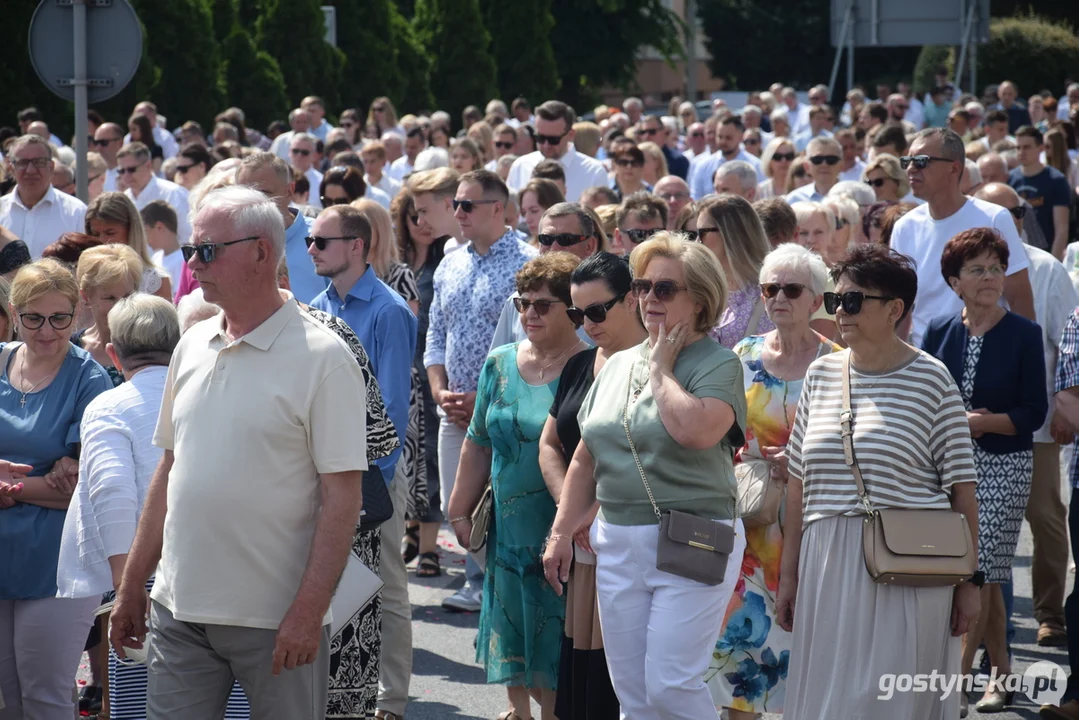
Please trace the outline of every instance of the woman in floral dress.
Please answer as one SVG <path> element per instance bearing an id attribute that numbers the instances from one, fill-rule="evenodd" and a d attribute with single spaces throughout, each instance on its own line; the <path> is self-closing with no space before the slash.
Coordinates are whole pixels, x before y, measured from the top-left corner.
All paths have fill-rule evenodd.
<path id="1" fill-rule="evenodd" d="M 777 328 L 769 333 L 745 338 L 733 348 L 743 363 L 747 405 L 746 443 L 736 460 L 743 462 L 756 459 L 770 462 L 773 474 L 786 478 L 785 448 L 791 431 L 806 369 L 817 358 L 841 348 L 809 328 L 810 318 L 821 305 L 827 270 L 820 256 L 796 244 L 785 244 L 767 255 L 761 268 L 759 294 L 768 318 Z M 782 713 L 792 636 L 776 624 L 775 605 L 783 543 L 782 522 L 766 526 L 748 527 L 741 577 L 733 594 L 706 679 L 717 706 L 728 708 L 729 720 L 751 720 L 757 712 Z"/>

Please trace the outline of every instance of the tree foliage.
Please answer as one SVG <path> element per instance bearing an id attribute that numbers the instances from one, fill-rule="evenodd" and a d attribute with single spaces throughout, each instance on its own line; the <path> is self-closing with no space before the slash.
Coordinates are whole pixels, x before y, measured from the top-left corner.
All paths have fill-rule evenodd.
<path id="1" fill-rule="evenodd" d="M 285 81 L 285 89 L 291 103 L 297 103 L 306 95 L 317 95 L 323 98 L 328 112 L 340 109 L 340 76 L 344 63 L 343 53 L 325 42 L 325 24 L 320 0 L 264 0 L 261 14 L 256 24 L 257 45 L 278 61 Z"/>
<path id="2" fill-rule="evenodd" d="M 245 124 L 253 128 L 264 129 L 273 120 L 283 118 L 290 108 L 283 76 L 276 60 L 264 51 L 258 50 L 249 33 L 237 24 L 222 46 L 223 70 L 229 104 L 239 107 L 245 111 Z"/>
<path id="3" fill-rule="evenodd" d="M 396 95 L 390 96 L 399 112 L 411 112 L 433 109 L 434 103 L 430 80 L 431 65 L 430 60 L 412 25 L 395 6 L 390 5 L 390 21 L 393 44 L 394 62 L 400 77 L 400 84 Z"/>
<path id="4" fill-rule="evenodd" d="M 254 35 L 258 18 L 262 12 L 263 0 L 234 0 L 238 18 L 238 22 L 251 34 Z"/>
<path id="5" fill-rule="evenodd" d="M 554 97 L 559 85 L 559 74 L 550 37 L 555 24 L 551 9 L 551 0 L 515 0 L 509 3 L 502 0 L 481 0 L 485 25 L 491 37 L 491 48 L 498 70 L 497 85 L 500 97 L 508 104 L 515 97 L 523 95 L 535 104 Z"/>
<path id="6" fill-rule="evenodd" d="M 1015 81 L 1025 96 L 1047 88 L 1057 92 L 1062 91 L 1064 78 L 1074 77 L 1079 64 L 1079 37 L 1069 25 L 1032 16 L 997 19 L 990 23 L 990 42 L 978 50 L 978 76 L 986 83 L 1009 79 Z"/>
<path id="7" fill-rule="evenodd" d="M 356 107 L 363 111 L 375 97 L 382 95 L 397 96 L 402 84 L 401 75 L 394 61 L 394 50 L 391 26 L 391 5 L 389 1 L 374 2 L 370 0 L 329 0 L 328 4 L 336 6 L 337 22 L 337 45 L 344 55 L 344 63 L 340 86 L 342 107 Z"/>
<path id="8" fill-rule="evenodd" d="M 214 36 L 219 45 L 223 45 L 238 23 L 238 17 L 236 5 L 236 0 L 209 0 L 210 3 Z"/>

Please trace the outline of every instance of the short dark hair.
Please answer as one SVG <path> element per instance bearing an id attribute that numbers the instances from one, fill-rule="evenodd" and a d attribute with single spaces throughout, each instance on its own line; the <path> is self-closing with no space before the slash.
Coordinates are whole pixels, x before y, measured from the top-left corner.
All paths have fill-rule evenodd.
<path id="1" fill-rule="evenodd" d="M 515 279 L 517 293 L 534 291 L 546 286 L 552 294 L 568 306 L 572 305 L 570 290 L 571 276 L 581 260 L 577 256 L 565 251 L 558 251 L 545 254 L 528 261 L 516 274 Z"/>
<path id="2" fill-rule="evenodd" d="M 17 115 L 17 119 L 19 123 L 28 122 L 43 121 L 44 117 L 40 111 L 35 107 L 31 106 L 19 111 Z"/>
<path id="3" fill-rule="evenodd" d="M 889 117 L 889 113 L 888 110 L 884 104 L 878 101 L 871 101 L 865 105 L 865 111 L 873 118 L 878 120 L 882 123 L 886 123 Z"/>
<path id="4" fill-rule="evenodd" d="M 1032 138 L 1037 146 L 1040 146 L 1044 144 L 1044 137 L 1041 131 L 1032 126 L 1027 125 L 1021 127 L 1016 131 L 1015 136 L 1018 140 L 1019 137 L 1028 137 Z"/>
<path id="5" fill-rule="evenodd" d="M 554 181 L 546 178 L 533 177 L 518 193 L 518 201 L 523 202 L 524 196 L 530 192 L 534 193 L 538 204 L 546 210 L 558 204 L 566 202 L 565 197 L 562 191 Z"/>
<path id="6" fill-rule="evenodd" d="M 797 217 L 788 202 L 783 197 L 776 197 L 753 202 L 753 208 L 760 219 L 765 231 L 765 235 L 774 246 L 786 242 L 792 241 L 797 229 Z"/>
<path id="7" fill-rule="evenodd" d="M 305 174 L 299 172 L 295 167 L 290 167 L 290 174 L 293 179 L 294 187 L 293 192 L 297 195 L 310 192 L 310 183 Z"/>
<path id="8" fill-rule="evenodd" d="M 337 154 L 345 152 L 352 151 L 352 145 L 346 138 L 339 138 L 324 146 L 324 150 L 320 150 L 320 152 L 324 152 L 327 156 L 332 157 Z"/>
<path id="9" fill-rule="evenodd" d="M 917 207 L 916 203 L 897 202 L 889 205 L 884 209 L 879 222 L 881 233 L 880 238 L 881 244 L 890 245 L 890 239 L 896 223 L 902 217 L 909 212 Z"/>
<path id="10" fill-rule="evenodd" d="M 832 280 L 837 283 L 845 276 L 858 285 L 864 288 L 877 291 L 884 295 L 900 299 L 904 305 L 900 321 L 911 311 L 916 297 L 918 280 L 914 261 L 909 257 L 899 253 L 886 246 L 877 244 L 859 244 L 853 248 L 838 262 L 833 266 L 830 272 Z"/>
<path id="11" fill-rule="evenodd" d="M 511 104 L 511 111 L 515 111 L 520 108 L 527 109 L 531 110 L 531 106 L 529 102 L 524 96 L 519 96 L 513 100 Z"/>
<path id="12" fill-rule="evenodd" d="M 878 149 L 886 147 L 892 147 L 899 148 L 901 154 L 904 152 L 908 145 L 905 131 L 901 125 L 897 123 L 888 123 L 882 126 L 874 138 L 872 143 L 873 147 Z"/>
<path id="13" fill-rule="evenodd" d="M 667 227 L 669 215 L 669 206 L 664 200 L 646 191 L 638 191 L 625 198 L 620 205 L 616 213 L 616 226 L 621 229 L 625 221 L 631 214 L 643 219 L 660 219 L 663 226 Z"/>
<path id="14" fill-rule="evenodd" d="M 590 199 L 596 197 L 602 197 L 606 202 L 600 204 L 618 204 L 619 201 L 617 195 L 613 190 L 606 186 L 594 186 L 585 190 L 581 195 L 580 202 L 584 203 L 585 199 Z"/>
<path id="15" fill-rule="evenodd" d="M 644 152 L 636 145 L 631 145 L 619 150 L 615 155 L 616 162 L 624 157 L 627 157 L 634 162 L 635 165 L 643 166 L 646 160 Z"/>
<path id="16" fill-rule="evenodd" d="M 554 100 L 549 100 L 537 107 L 535 113 L 536 117 L 548 121 L 563 120 L 566 124 L 566 129 L 570 130 L 576 119 L 576 113 L 572 107 L 560 101 Z"/>
<path id="17" fill-rule="evenodd" d="M 545 159 L 536 165 L 532 173 L 532 178 L 546 179 L 556 181 L 566 182 L 565 170 L 558 161 L 550 159 Z"/>
<path id="18" fill-rule="evenodd" d="M 999 231 L 990 227 L 980 227 L 966 230 L 957 234 L 946 243 L 941 256 L 941 272 L 946 281 L 958 276 L 964 263 L 987 252 L 996 255 L 1001 265 L 1007 268 L 1009 259 L 1009 248 Z"/>
<path id="19" fill-rule="evenodd" d="M 169 232 L 176 234 L 178 230 L 178 220 L 176 210 L 164 200 L 159 199 L 148 203 L 140 212 L 143 224 L 148 229 L 153 227 L 159 222 L 163 224 Z"/>
<path id="20" fill-rule="evenodd" d="M 719 121 L 719 125 L 733 125 L 740 131 L 744 132 L 745 129 L 744 124 L 740 116 L 733 114 L 731 114 L 724 117 Z"/>
<path id="21" fill-rule="evenodd" d="M 338 185 L 342 187 L 351 202 L 364 197 L 367 187 L 361 172 L 354 167 L 348 166 L 333 166 L 325 174 L 319 187 L 320 198 L 324 196 L 328 185 Z"/>
<path id="22" fill-rule="evenodd" d="M 426 136 L 424 131 L 422 127 L 417 126 L 407 131 L 406 138 L 418 138 L 426 142 Z"/>
<path id="23" fill-rule="evenodd" d="M 987 125 L 993 123 L 1003 122 L 1008 123 L 1008 116 L 1006 112 L 998 109 L 990 111 L 985 115 L 984 122 Z"/>
<path id="24" fill-rule="evenodd" d="M 362 159 L 359 154 L 352 150 L 346 150 L 332 155 L 331 162 L 331 166 L 341 166 L 357 168 L 361 173 L 365 171 Z"/>
<path id="25" fill-rule="evenodd" d="M 322 213 L 332 213 L 338 216 L 341 226 L 340 230 L 343 236 L 355 236 L 363 240 L 365 257 L 369 253 L 373 235 L 371 224 L 364 212 L 350 205 L 335 205 L 325 209 Z M 388 237 L 383 241 L 389 241 Z"/>
<path id="26" fill-rule="evenodd" d="M 495 199 L 505 205 L 509 198 L 509 191 L 504 181 L 496 173 L 482 169 L 473 171 L 463 174 L 460 178 L 459 183 L 474 183 L 480 185 L 485 199 Z"/>
<path id="27" fill-rule="evenodd" d="M 939 138 L 941 143 L 941 153 L 948 158 L 963 165 L 966 159 L 965 145 L 961 137 L 951 129 L 938 127 L 930 127 L 917 132 L 916 139 Z"/>
<path id="28" fill-rule="evenodd" d="M 624 259 L 610 252 L 600 251 L 582 261 L 573 272 L 571 279 L 571 285 L 579 285 L 594 281 L 603 281 L 616 296 L 623 296 L 629 292 L 632 280 L 632 275 L 628 265 Z"/>
<path id="29" fill-rule="evenodd" d="M 215 165 L 215 160 L 210 154 L 206 147 L 198 143 L 190 143 L 183 146 L 179 152 L 179 156 L 190 160 L 196 164 L 203 164 L 207 172 Z"/>
<path id="30" fill-rule="evenodd" d="M 949 119 L 956 117 L 962 119 L 964 122 L 969 123 L 971 119 L 970 113 L 961 107 L 956 109 L 952 110 L 949 116 Z"/>

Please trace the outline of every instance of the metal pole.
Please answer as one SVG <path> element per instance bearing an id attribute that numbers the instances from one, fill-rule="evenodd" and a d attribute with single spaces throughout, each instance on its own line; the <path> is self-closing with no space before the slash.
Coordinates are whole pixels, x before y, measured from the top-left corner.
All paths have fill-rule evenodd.
<path id="1" fill-rule="evenodd" d="M 851 9 L 851 21 L 849 31 L 847 38 L 848 42 L 847 69 L 847 91 L 849 92 L 854 86 L 855 39 L 856 27 L 856 19 L 855 14 L 854 5 L 852 2 Z"/>
<path id="2" fill-rule="evenodd" d="M 697 0 L 686 0 L 686 55 L 687 59 L 686 74 L 686 97 L 690 102 L 697 103 L 697 59 L 696 54 L 697 34 L 696 30 Z"/>
<path id="3" fill-rule="evenodd" d="M 977 47 L 978 43 L 976 41 L 971 44 L 971 51 L 970 70 L 969 74 L 970 84 L 969 92 L 973 93 L 976 97 L 980 98 L 981 96 L 977 90 Z"/>
<path id="4" fill-rule="evenodd" d="M 86 161 L 88 146 L 88 99 L 87 76 L 87 9 L 86 0 L 73 0 L 73 27 L 75 131 L 76 177 L 76 185 L 77 197 L 84 202 L 88 202 L 88 175 Z"/>
<path id="5" fill-rule="evenodd" d="M 844 14 L 844 19 L 841 31 L 839 35 L 833 64 L 828 85 L 829 93 L 829 98 L 833 93 L 838 75 L 840 62 L 844 48 L 844 41 L 848 34 L 848 30 L 852 24 L 853 14 L 854 0 L 850 0 L 847 10 Z"/>
<path id="6" fill-rule="evenodd" d="M 977 0 L 967 0 L 970 4 L 967 14 L 966 23 L 963 29 L 963 40 L 959 57 L 957 62 L 956 69 L 955 86 L 959 87 L 961 82 L 962 72 L 968 51 L 971 49 L 975 12 L 977 5 Z M 971 66 L 973 69 L 973 62 Z"/>

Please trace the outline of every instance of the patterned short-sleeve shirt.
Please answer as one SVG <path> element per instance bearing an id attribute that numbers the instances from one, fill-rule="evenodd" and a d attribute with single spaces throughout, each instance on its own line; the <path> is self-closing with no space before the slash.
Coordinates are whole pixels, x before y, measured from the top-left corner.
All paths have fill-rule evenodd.
<path id="1" fill-rule="evenodd" d="M 1079 307 L 1069 317 L 1065 325 L 1060 342 L 1055 381 L 1055 392 L 1061 392 L 1079 386 Z M 1079 453 L 1075 452 L 1071 461 L 1070 480 L 1072 488 L 1079 488 L 1079 462 L 1075 461 Z M 1079 452 L 1079 438 L 1075 442 L 1075 450 Z"/>

